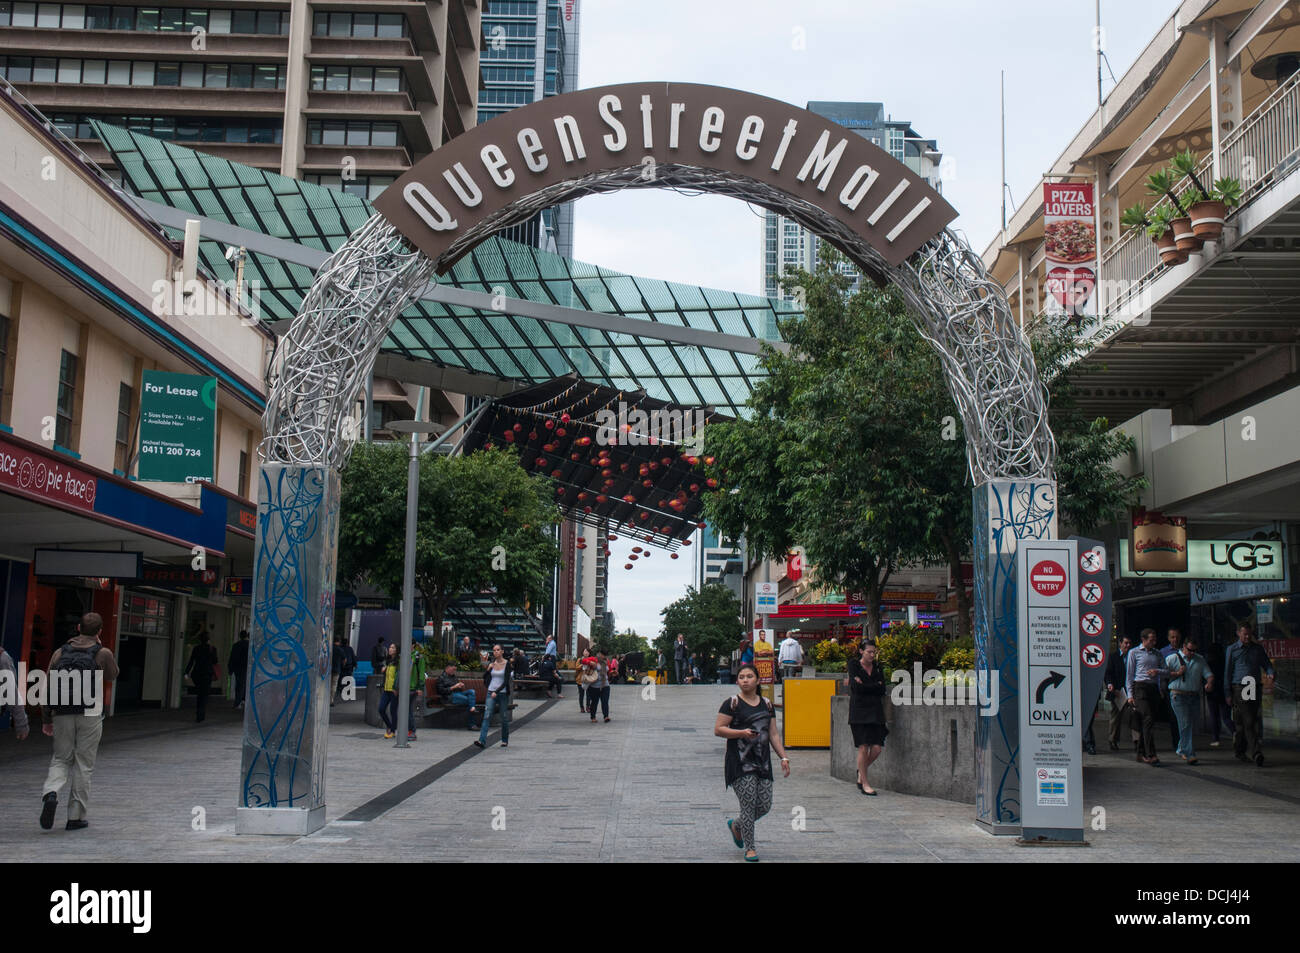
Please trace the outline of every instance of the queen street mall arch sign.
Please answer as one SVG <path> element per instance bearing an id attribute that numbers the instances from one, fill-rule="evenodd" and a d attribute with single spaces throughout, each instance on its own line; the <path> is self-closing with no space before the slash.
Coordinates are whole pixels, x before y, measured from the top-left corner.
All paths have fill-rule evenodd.
<path id="1" fill-rule="evenodd" d="M 922 335 L 935 347 L 962 418 L 973 482 L 977 662 L 1000 693 L 996 716 L 978 720 L 977 820 L 997 832 L 1018 831 L 1015 557 L 1017 539 L 1055 537 L 1054 443 L 1046 421 L 1046 398 L 1027 342 L 1015 323 L 1000 287 L 988 277 L 978 256 L 947 226 L 957 214 L 925 181 L 881 149 L 827 119 L 779 101 L 731 89 L 688 84 L 638 83 L 578 91 L 517 108 L 458 137 L 417 164 L 381 195 L 375 215 L 326 261 L 276 352 L 262 441 L 250 664 L 237 830 L 243 832 L 303 834 L 323 825 L 330 644 L 338 523 L 339 473 L 355 435 L 351 412 L 392 322 L 435 277 L 497 230 L 582 195 L 632 188 L 687 188 L 727 195 L 777 211 L 839 248 L 867 275 L 899 288 Z"/>

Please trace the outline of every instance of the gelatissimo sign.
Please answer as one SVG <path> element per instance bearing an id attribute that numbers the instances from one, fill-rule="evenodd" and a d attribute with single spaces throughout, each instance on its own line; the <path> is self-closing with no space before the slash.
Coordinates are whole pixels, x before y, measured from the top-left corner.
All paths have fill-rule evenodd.
<path id="1" fill-rule="evenodd" d="M 1138 572 L 1131 569 L 1126 546 L 1120 546 L 1121 575 L 1128 577 L 1215 580 L 1280 580 L 1284 578 L 1285 570 L 1283 544 L 1277 540 L 1228 540 L 1187 540 L 1187 570 L 1183 572 L 1164 572 L 1158 571 Z"/>
<path id="2" fill-rule="evenodd" d="M 487 222 L 497 228 L 536 211 L 536 202 L 524 201 L 546 189 L 547 204 L 554 205 L 579 195 L 618 188 L 670 186 L 672 171 L 691 168 L 727 173 L 728 184 L 694 183 L 692 187 L 742 196 L 745 178 L 785 194 L 782 198 L 743 194 L 745 199 L 783 212 L 805 203 L 862 238 L 892 265 L 899 265 L 956 217 L 956 211 L 917 174 L 866 139 L 825 118 L 780 101 L 732 89 L 694 84 L 638 83 L 584 90 L 546 99 L 510 111 L 453 139 L 418 163 L 380 196 L 374 207 L 443 272 L 483 237 L 474 227 Z M 628 172 L 614 181 L 602 173 Z"/>

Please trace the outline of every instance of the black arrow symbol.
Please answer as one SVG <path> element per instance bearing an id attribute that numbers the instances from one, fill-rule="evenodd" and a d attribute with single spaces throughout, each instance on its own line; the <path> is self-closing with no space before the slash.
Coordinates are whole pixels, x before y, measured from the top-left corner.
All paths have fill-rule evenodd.
<path id="1" fill-rule="evenodd" d="M 1050 676 L 1042 681 L 1038 686 L 1036 692 L 1036 704 L 1042 704 L 1044 699 L 1045 692 L 1049 686 L 1056 687 L 1063 683 L 1067 676 L 1056 671 L 1052 671 Z"/>

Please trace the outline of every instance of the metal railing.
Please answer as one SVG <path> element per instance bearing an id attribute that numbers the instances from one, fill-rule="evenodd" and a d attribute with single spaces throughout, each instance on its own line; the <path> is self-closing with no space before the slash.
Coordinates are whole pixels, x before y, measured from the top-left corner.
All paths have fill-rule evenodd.
<path id="1" fill-rule="evenodd" d="M 1296 74 L 1267 98 L 1223 143 L 1221 176 L 1237 178 L 1243 186 L 1241 203 L 1227 213 L 1230 219 L 1300 165 L 1300 74 Z M 1099 277 L 1108 294 L 1103 303 L 1102 316 L 1113 315 L 1128 306 L 1161 269 L 1159 250 L 1142 227 L 1131 230 L 1102 257 Z M 1208 186 L 1213 173 L 1213 155 L 1208 153 L 1197 166 L 1197 177 Z M 1185 179 L 1175 191 L 1180 196 L 1193 187 L 1190 179 Z M 1150 211 L 1171 204 L 1167 196 L 1152 207 Z"/>

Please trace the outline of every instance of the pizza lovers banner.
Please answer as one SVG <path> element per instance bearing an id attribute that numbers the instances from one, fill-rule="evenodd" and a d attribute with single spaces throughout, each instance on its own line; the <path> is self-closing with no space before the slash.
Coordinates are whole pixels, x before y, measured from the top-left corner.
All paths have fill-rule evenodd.
<path id="1" fill-rule="evenodd" d="M 1096 267 L 1097 247 L 1092 184 L 1068 183 L 1044 183 L 1044 208 L 1046 309 L 1049 313 L 1082 320 L 1096 317 Z"/>

